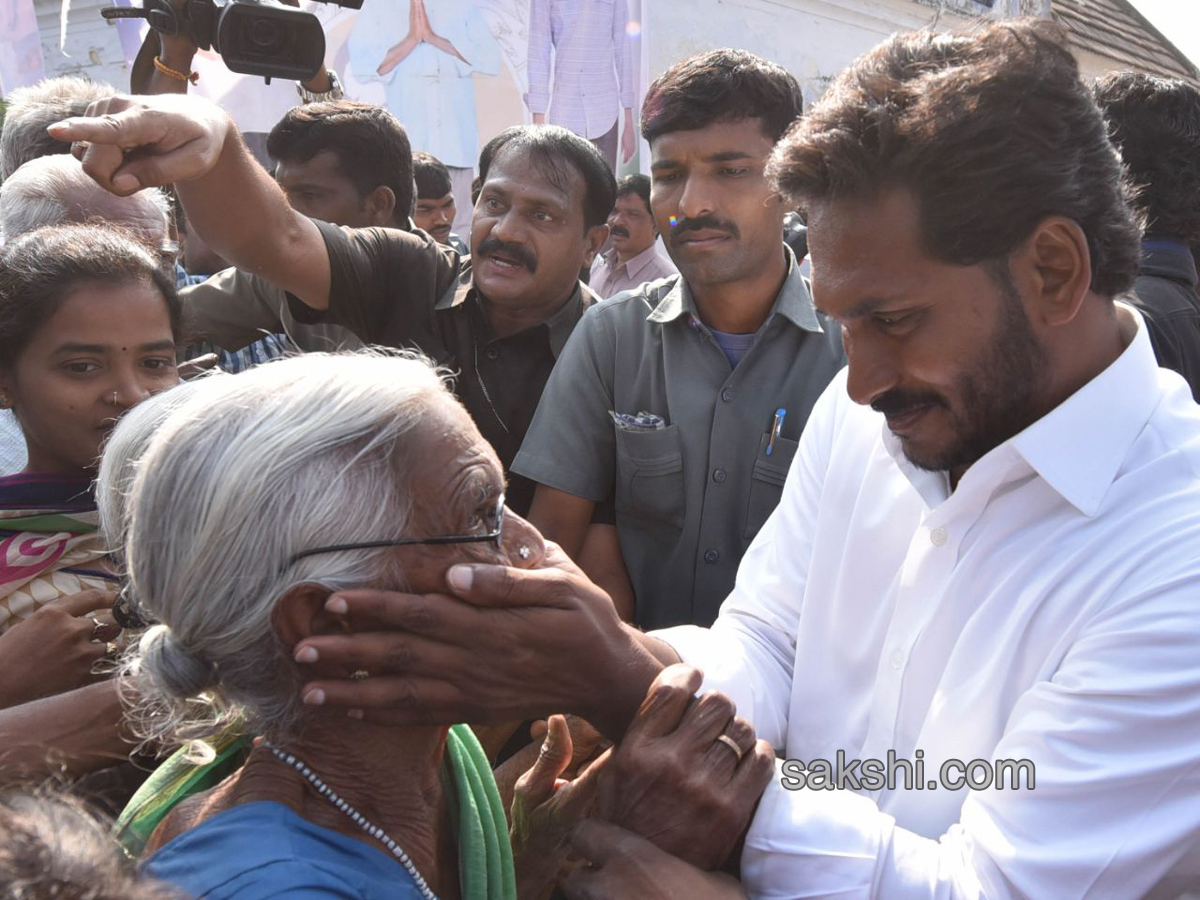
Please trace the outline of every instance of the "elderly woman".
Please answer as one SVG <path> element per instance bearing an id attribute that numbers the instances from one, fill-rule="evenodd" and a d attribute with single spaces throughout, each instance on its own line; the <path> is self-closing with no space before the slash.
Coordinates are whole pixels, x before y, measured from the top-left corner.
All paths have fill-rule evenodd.
<path id="1" fill-rule="evenodd" d="M 238 721 L 261 737 L 242 768 L 209 792 L 191 797 L 166 817 L 150 844 L 148 871 L 198 897 L 323 896 L 364 898 L 513 896 L 513 872 L 504 816 L 486 758 L 464 726 L 397 727 L 303 705 L 299 700 L 303 675 L 293 657 L 297 643 L 314 634 L 337 634 L 353 625 L 332 593 L 354 587 L 437 592 L 451 564 L 474 561 L 533 567 L 542 563 L 545 548 L 534 528 L 504 509 L 502 468 L 464 411 L 425 362 L 403 357 L 310 355 L 273 363 L 229 379 L 214 398 L 205 391 L 166 420 L 146 451 L 128 499 L 132 520 L 126 550 L 132 589 L 142 609 L 160 623 L 146 633 L 129 668 L 144 699 L 141 720 L 148 734 L 201 740 Z"/>

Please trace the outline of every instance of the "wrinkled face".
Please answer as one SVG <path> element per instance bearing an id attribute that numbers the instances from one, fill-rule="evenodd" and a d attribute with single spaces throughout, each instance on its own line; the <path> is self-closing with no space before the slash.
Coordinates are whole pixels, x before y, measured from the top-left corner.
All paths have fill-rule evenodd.
<path id="1" fill-rule="evenodd" d="M 447 244 L 456 212 L 456 206 L 453 193 L 448 193 L 442 197 L 429 199 L 418 198 L 414 218 L 415 225 L 430 234 L 438 243 Z"/>
<path id="2" fill-rule="evenodd" d="M 470 417 L 458 404 L 447 400 L 431 413 L 414 437 L 409 453 L 417 461 L 410 482 L 421 489 L 405 537 L 486 534 L 495 530 L 497 501 L 504 491 L 503 469 L 490 445 L 482 438 Z M 493 542 L 397 547 L 404 570 L 407 590 L 416 593 L 444 592 L 446 571 L 454 564 L 476 562 L 535 569 L 543 564 L 546 546 L 537 530 L 514 512 L 505 511 L 499 548 Z M 526 559 L 521 559 L 521 547 L 529 549 Z"/>
<path id="3" fill-rule="evenodd" d="M 672 260 L 693 290 L 740 281 L 760 273 L 782 250 L 783 205 L 763 174 L 773 143 L 757 118 L 730 122 L 716 122 L 700 129 L 666 133 L 651 144 L 651 203 L 655 219 Z"/>
<path id="4" fill-rule="evenodd" d="M 589 248 L 588 231 L 584 226 L 584 180 L 578 171 L 569 166 L 569 182 L 565 191 L 552 184 L 530 158 L 504 149 L 493 161 L 475 207 L 471 231 L 472 275 L 476 286 L 489 302 L 512 308 L 533 307 L 563 301 L 573 292 Z"/>
<path id="5" fill-rule="evenodd" d="M 96 466 L 103 442 L 124 412 L 147 397 L 179 384 L 175 361 L 175 343 L 164 297 L 149 281 L 132 281 L 121 284 L 82 282 L 64 299 L 56 313 L 38 330 L 16 360 L 12 371 L 0 375 L 3 388 L 21 425 L 29 452 L 29 470 L 70 474 Z"/>
<path id="6" fill-rule="evenodd" d="M 367 227 L 378 223 L 371 220 L 369 210 L 353 181 L 344 174 L 337 156 L 333 151 L 326 150 L 318 153 L 306 161 L 279 161 L 275 173 L 276 180 L 285 193 L 291 206 L 304 215 L 334 224 L 355 227 Z"/>
<path id="7" fill-rule="evenodd" d="M 838 200 L 812 204 L 808 211 L 808 235 L 813 269 L 812 282 L 815 305 L 840 323 L 849 363 L 848 391 L 853 400 L 882 412 L 909 460 L 919 467 L 959 474 L 991 449 L 1018 433 L 1038 418 L 1042 407 L 1038 394 L 1048 362 L 1015 287 L 980 264 L 962 267 L 931 258 L 920 244 L 917 203 L 909 192 L 894 189 L 877 199 L 862 201 Z"/>
<path id="8" fill-rule="evenodd" d="M 630 192 L 619 197 L 608 219 L 608 223 L 613 245 L 621 256 L 628 259 L 645 251 L 653 243 L 657 236 L 654 222 L 650 209 L 637 193 Z"/>

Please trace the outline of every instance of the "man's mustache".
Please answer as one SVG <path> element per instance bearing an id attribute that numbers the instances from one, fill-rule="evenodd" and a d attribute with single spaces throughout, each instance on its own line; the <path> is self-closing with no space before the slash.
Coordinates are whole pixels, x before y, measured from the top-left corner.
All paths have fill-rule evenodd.
<path id="1" fill-rule="evenodd" d="M 708 230 L 725 232 L 735 239 L 740 237 L 740 232 L 736 224 L 731 221 L 720 219 L 713 215 L 705 215 L 700 217 L 679 219 L 672 217 L 670 227 L 670 236 L 672 240 L 676 240 L 682 235 L 689 231 L 697 231 Z"/>
<path id="2" fill-rule="evenodd" d="M 887 416 L 899 416 L 925 406 L 947 406 L 946 402 L 940 395 L 929 392 L 916 392 L 900 390 L 893 390 L 882 395 L 870 404 L 872 409 Z"/>
<path id="3" fill-rule="evenodd" d="M 498 253 L 508 257 L 527 268 L 531 273 L 536 272 L 537 262 L 532 253 L 523 245 L 507 243 L 493 237 L 483 241 L 478 248 L 477 255 L 483 257 Z"/>
<path id="4" fill-rule="evenodd" d="M 620 225 L 610 225 L 610 231 L 613 236 L 628 237 L 631 235 L 628 229 Z"/>

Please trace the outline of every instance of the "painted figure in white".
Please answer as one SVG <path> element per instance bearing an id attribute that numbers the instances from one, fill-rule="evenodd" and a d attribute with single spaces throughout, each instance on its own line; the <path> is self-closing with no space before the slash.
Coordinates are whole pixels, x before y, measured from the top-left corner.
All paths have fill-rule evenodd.
<path id="1" fill-rule="evenodd" d="M 479 150 L 476 101 L 472 73 L 498 74 L 503 54 L 482 13 L 482 5 L 474 0 L 410 0 L 406 3 L 365 3 L 348 41 L 350 67 L 357 82 L 380 81 L 384 84 L 388 108 L 399 118 L 408 133 L 413 149 L 433 154 L 449 167 L 470 170 L 475 166 Z"/>

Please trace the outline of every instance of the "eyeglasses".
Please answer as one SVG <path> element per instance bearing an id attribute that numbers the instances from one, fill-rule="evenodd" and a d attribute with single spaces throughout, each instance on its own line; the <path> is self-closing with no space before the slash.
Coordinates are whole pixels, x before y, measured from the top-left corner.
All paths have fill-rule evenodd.
<path id="1" fill-rule="evenodd" d="M 289 561 L 289 566 L 304 558 L 320 554 L 345 551 L 345 550 L 416 545 L 439 545 L 481 543 L 491 543 L 500 548 L 505 510 L 505 498 L 502 494 L 498 500 L 494 515 L 495 525 L 493 530 L 485 534 L 436 536 L 427 538 L 383 540 L 350 543 L 324 546 L 306 550 L 292 556 Z"/>
<path id="2" fill-rule="evenodd" d="M 180 246 L 177 242 L 166 240 L 159 244 L 156 249 L 162 268 L 173 276 L 177 265 L 180 253 Z"/>

